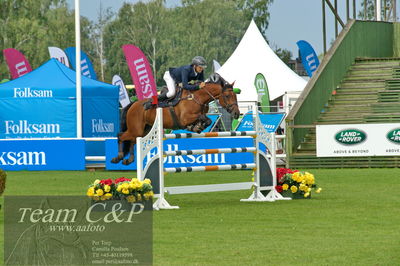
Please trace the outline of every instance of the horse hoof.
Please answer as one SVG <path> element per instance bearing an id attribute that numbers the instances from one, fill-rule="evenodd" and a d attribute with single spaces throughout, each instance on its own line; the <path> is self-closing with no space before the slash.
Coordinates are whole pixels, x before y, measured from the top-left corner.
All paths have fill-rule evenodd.
<path id="1" fill-rule="evenodd" d="M 127 160 L 129 159 L 124 159 L 122 162 L 123 165 L 128 165 L 132 163 L 132 161 Z"/>
<path id="2" fill-rule="evenodd" d="M 120 162 L 122 160 L 117 157 L 115 157 L 111 159 L 111 163 L 115 163 L 116 164 Z"/>

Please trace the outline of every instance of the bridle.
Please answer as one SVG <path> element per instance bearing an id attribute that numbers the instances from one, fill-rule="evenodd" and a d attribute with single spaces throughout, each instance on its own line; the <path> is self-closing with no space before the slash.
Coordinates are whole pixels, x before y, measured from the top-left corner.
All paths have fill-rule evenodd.
<path id="1" fill-rule="evenodd" d="M 211 99 L 210 100 L 207 104 L 213 99 L 215 101 L 221 97 L 222 97 L 223 104 L 224 104 L 226 109 L 230 114 L 233 110 L 233 107 L 238 105 L 237 103 L 229 104 L 228 105 L 227 99 L 228 101 L 227 96 L 224 95 L 224 91 L 232 91 L 233 93 L 233 88 L 226 87 L 227 83 L 223 83 L 225 84 L 222 87 L 221 85 L 222 89 L 221 91 L 217 96 L 213 96 L 204 86 L 203 90 L 209 95 Z"/>

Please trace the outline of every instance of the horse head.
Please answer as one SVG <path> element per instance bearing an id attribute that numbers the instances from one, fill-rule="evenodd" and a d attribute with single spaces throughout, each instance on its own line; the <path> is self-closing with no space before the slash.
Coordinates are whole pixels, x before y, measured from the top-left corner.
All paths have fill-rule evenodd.
<path id="1" fill-rule="evenodd" d="M 221 106 L 229 112 L 234 119 L 238 119 L 239 115 L 240 115 L 240 111 L 238 107 L 237 99 L 236 95 L 233 90 L 234 82 L 231 84 L 222 78 L 219 74 L 215 73 L 210 76 L 210 78 L 206 81 L 212 83 L 217 84 L 221 87 L 220 88 L 219 94 L 217 98 Z"/>

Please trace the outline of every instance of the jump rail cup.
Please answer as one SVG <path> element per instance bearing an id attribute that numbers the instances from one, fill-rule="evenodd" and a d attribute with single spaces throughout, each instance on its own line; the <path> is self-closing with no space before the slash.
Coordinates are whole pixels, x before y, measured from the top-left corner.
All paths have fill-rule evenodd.
<path id="1" fill-rule="evenodd" d="M 275 134 L 266 132 L 260 121 L 257 112 L 253 110 L 254 131 L 236 132 L 222 132 L 171 134 L 163 134 L 163 124 L 162 109 L 158 107 L 156 118 L 152 128 L 148 134 L 144 137 L 137 138 L 137 175 L 140 180 L 147 178 L 151 179 L 154 191 L 158 199 L 153 205 L 153 209 L 175 209 L 179 206 L 171 206 L 166 200 L 164 196 L 166 191 L 174 194 L 195 193 L 247 189 L 253 187 L 253 192 L 250 197 L 240 201 L 267 201 L 271 202 L 276 200 L 291 199 L 289 198 L 284 198 L 275 190 L 276 182 L 276 165 Z M 206 185 L 173 187 L 168 188 L 164 186 L 164 172 L 183 172 L 206 171 L 232 170 L 235 169 L 255 169 L 255 178 L 254 182 L 248 182 L 225 184 Z M 222 153 L 236 153 L 239 152 L 251 152 L 255 154 L 255 163 L 246 164 L 220 165 L 188 167 L 164 168 L 163 157 L 169 156 L 199 154 Z M 163 152 L 163 139 L 191 138 L 226 137 L 233 137 L 235 136 L 252 136 L 255 141 L 254 147 L 189 150 L 173 151 Z M 156 154 L 148 160 L 143 170 L 143 163 L 149 152 L 154 148 L 158 148 Z M 269 152 L 270 156 L 259 148 L 261 142 Z M 269 191 L 265 197 L 261 191 Z"/>

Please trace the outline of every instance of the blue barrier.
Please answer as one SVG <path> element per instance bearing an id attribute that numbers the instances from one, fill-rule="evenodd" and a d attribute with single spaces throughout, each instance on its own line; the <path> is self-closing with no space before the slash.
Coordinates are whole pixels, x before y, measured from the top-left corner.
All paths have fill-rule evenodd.
<path id="1" fill-rule="evenodd" d="M 271 113 L 269 114 L 259 114 L 260 120 L 263 125 L 265 129 L 268 133 L 276 132 L 276 131 L 283 120 L 285 116 L 285 113 Z M 250 112 L 246 114 L 245 114 L 239 124 L 235 130 L 238 131 L 249 131 L 253 130 L 253 118 L 251 112 Z"/>
<path id="2" fill-rule="evenodd" d="M 165 158 L 165 167 L 187 167 L 211 165 L 224 165 L 237 164 L 254 163 L 254 155 L 251 153 L 227 153 L 225 154 L 210 154 L 194 155 L 170 156 Z M 205 138 L 193 139 L 171 139 L 164 141 L 164 151 L 186 150 L 203 149 L 207 146 L 207 149 L 228 148 L 246 147 L 253 146 L 253 138 L 247 137 L 231 138 L 211 138 L 203 139 Z M 137 170 L 136 161 L 130 165 L 114 164 L 110 162 L 112 158 L 116 156 L 118 152 L 117 139 L 107 139 L 105 147 L 106 155 L 106 170 Z M 156 148 L 149 153 L 151 155 L 156 153 Z M 135 155 L 136 154 L 136 147 L 135 150 Z"/>
<path id="3" fill-rule="evenodd" d="M 9 171 L 22 170 L 85 170 L 85 142 L 83 139 L 79 140 L 75 139 L 53 140 L 29 140 L 0 140 L 0 169 Z"/>

